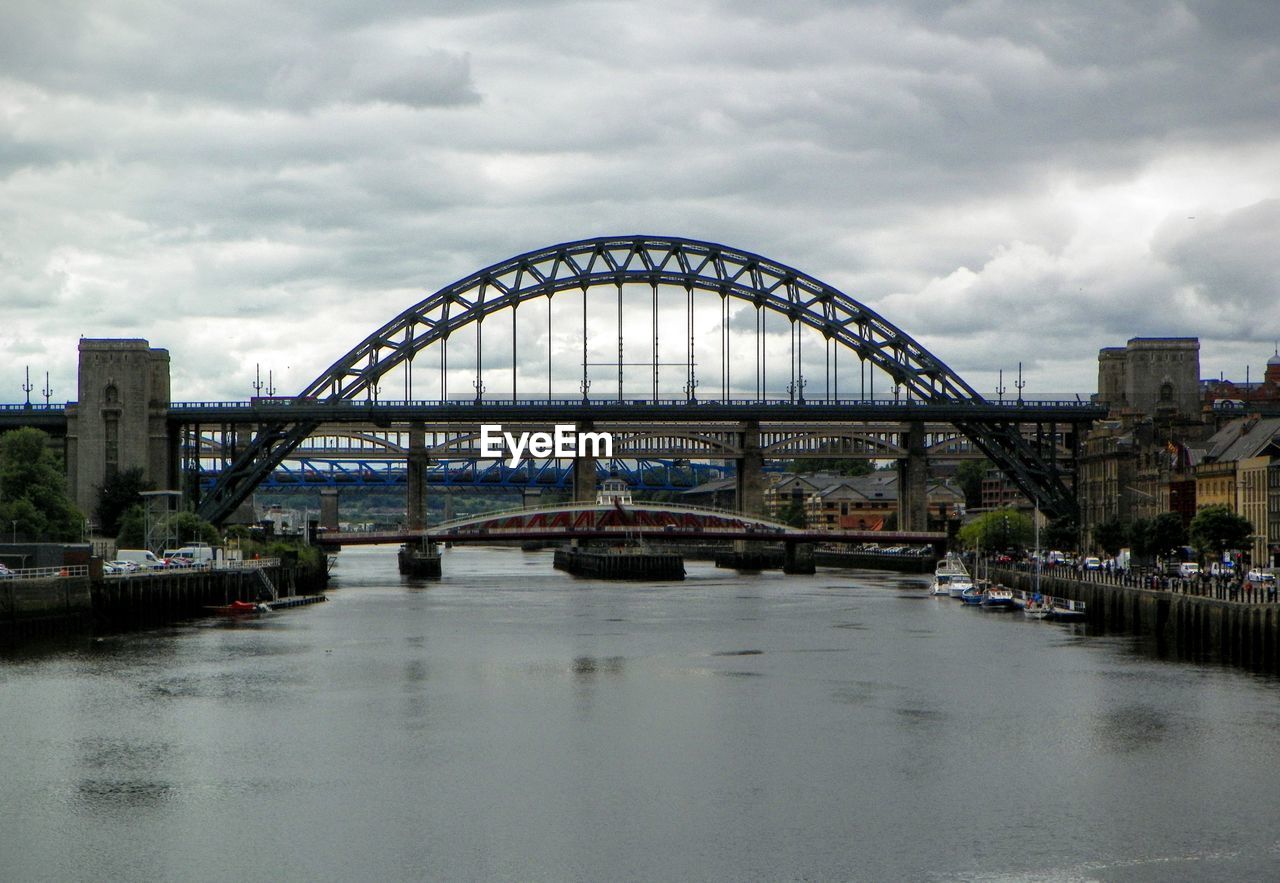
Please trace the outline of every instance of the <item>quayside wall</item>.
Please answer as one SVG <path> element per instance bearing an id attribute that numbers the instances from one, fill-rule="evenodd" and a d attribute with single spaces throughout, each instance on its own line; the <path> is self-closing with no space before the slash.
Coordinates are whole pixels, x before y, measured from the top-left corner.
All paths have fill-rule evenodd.
<path id="1" fill-rule="evenodd" d="M 205 607 L 226 605 L 235 600 L 253 601 L 267 594 L 282 598 L 297 594 L 297 570 L 274 560 L 238 568 L 164 570 L 94 578 L 85 572 L 36 578 L 12 578 L 0 580 L 0 637 L 26 637 L 92 628 L 115 630 L 155 625 L 206 614 Z"/>
<path id="2" fill-rule="evenodd" d="M 1155 638 L 1158 647 L 1180 657 L 1192 659 L 1210 658 L 1247 668 L 1280 672 L 1280 603 L 1255 603 L 1193 594 L 1180 585 L 1158 589 L 1083 578 L 1072 575 L 1045 573 L 1040 576 L 1039 592 L 1086 603 L 1088 621 L 1110 632 L 1126 632 Z M 993 567 L 990 578 L 1013 588 L 1035 591 L 1035 573 Z"/>

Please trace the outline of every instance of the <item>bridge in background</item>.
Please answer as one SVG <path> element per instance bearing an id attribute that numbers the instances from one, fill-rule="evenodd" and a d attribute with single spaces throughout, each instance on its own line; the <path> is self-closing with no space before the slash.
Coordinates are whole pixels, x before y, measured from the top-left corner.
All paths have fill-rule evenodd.
<path id="1" fill-rule="evenodd" d="M 333 452 L 334 439 L 361 437 L 362 454 L 403 460 L 410 527 L 421 528 L 432 462 L 476 459 L 478 426 L 489 422 L 516 431 L 563 423 L 616 434 L 619 460 L 663 458 L 733 464 L 739 510 L 762 512 L 765 461 L 833 457 L 898 460 L 901 526 L 924 527 L 928 459 L 986 456 L 1049 515 L 1075 512 L 1072 484 L 1082 431 L 1104 411 L 1088 403 L 986 399 L 902 330 L 845 294 L 799 271 L 756 254 L 712 243 L 669 237 L 625 236 L 567 243 L 513 257 L 442 288 L 379 327 L 295 396 L 256 398 L 246 402 L 170 402 L 167 353 L 142 341 L 81 340 L 81 401 L 61 407 L 0 407 L 0 426 L 35 425 L 66 437 L 68 472 L 82 509 L 110 471 L 138 465 L 156 486 L 183 489 L 204 517 L 221 524 L 292 458 Z M 593 499 L 598 468 L 581 458 L 568 467 L 577 500 Z M 449 391 L 461 372 L 472 389 L 463 400 Z M 576 394 L 564 396 L 565 377 L 580 373 Z M 540 359 L 545 349 L 545 379 L 525 366 Z M 383 387 L 404 392 L 388 402 Z M 201 475 L 217 475 L 211 486 L 202 487 Z M 432 396 L 415 395 L 425 383 Z"/>
<path id="2" fill-rule="evenodd" d="M 742 541 L 782 543 L 867 543 L 929 545 L 940 555 L 947 538 L 945 532 L 816 530 L 792 527 L 777 521 L 724 510 L 668 504 L 629 503 L 617 504 L 578 503 L 512 510 L 456 519 L 427 528 L 377 532 L 323 532 L 320 542 L 328 546 L 375 545 L 424 541 L 483 544 L 498 541 L 605 541 L 656 540 L 668 542 L 727 542 Z"/>

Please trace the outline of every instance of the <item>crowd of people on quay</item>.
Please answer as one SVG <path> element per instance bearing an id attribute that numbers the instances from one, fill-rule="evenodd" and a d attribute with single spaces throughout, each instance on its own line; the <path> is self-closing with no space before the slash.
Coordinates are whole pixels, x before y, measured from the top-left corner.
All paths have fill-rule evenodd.
<path id="1" fill-rule="evenodd" d="M 1110 560 L 1099 562 L 1098 566 L 1086 566 L 1082 560 L 1069 563 L 1046 561 L 1038 564 L 1034 560 L 997 561 L 993 555 L 991 566 L 1009 568 L 1033 574 L 1039 565 L 1042 574 L 1126 587 L 1176 593 L 1253 604 L 1279 602 L 1276 575 L 1262 570 L 1245 571 L 1171 573 L 1162 567 L 1120 567 Z"/>

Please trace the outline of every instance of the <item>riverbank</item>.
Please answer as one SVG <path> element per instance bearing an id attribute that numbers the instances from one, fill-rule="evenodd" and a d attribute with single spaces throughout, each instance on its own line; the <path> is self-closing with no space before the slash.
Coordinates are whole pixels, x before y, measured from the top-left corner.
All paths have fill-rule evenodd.
<path id="1" fill-rule="evenodd" d="M 1196 660 L 1209 658 L 1251 669 L 1280 672 L 1280 604 L 1230 598 L 1196 593 L 1194 584 L 1178 580 L 1155 582 L 1102 573 L 1046 572 L 1039 577 L 1040 592 L 1085 603 L 1089 622 L 1108 632 L 1125 632 L 1154 638 L 1158 646 L 1174 657 Z M 1037 585 L 1034 572 L 1025 569 L 992 568 L 991 578 L 1013 588 L 1034 591 Z"/>
<path id="2" fill-rule="evenodd" d="M 116 631 L 157 625 L 207 614 L 206 607 L 227 605 L 235 601 L 279 600 L 314 593 L 317 589 L 288 558 L 238 562 L 219 568 L 174 568 L 95 577 L 87 567 L 64 568 L 46 573 L 23 573 L 0 581 L 0 641 L 91 630 Z"/>

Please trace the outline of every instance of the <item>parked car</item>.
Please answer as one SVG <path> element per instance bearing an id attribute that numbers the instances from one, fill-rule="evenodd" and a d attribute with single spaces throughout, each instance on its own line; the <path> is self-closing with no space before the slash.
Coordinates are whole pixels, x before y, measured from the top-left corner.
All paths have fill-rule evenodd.
<path id="1" fill-rule="evenodd" d="M 1101 561 L 1098 557 L 1090 556 L 1083 559 L 1083 570 L 1098 570 L 1102 569 L 1102 565 Z"/>
<path id="2" fill-rule="evenodd" d="M 103 561 L 103 569 L 104 575 L 118 575 L 125 572 L 125 569 L 113 561 Z"/>
<path id="3" fill-rule="evenodd" d="M 1181 562 L 1178 566 L 1178 575 L 1183 578 L 1188 578 L 1200 574 L 1200 567 L 1198 563 L 1194 562 Z"/>
<path id="4" fill-rule="evenodd" d="M 1246 577 L 1248 581 L 1256 583 L 1260 582 L 1267 583 L 1272 583 L 1276 582 L 1276 574 L 1256 569 L 1248 572 Z"/>
<path id="5" fill-rule="evenodd" d="M 140 571 L 141 567 L 137 562 L 126 560 L 114 560 L 106 563 L 119 568 L 119 572 L 128 573 Z"/>
<path id="6" fill-rule="evenodd" d="M 0 563 L 0 579 L 14 578 L 15 574 L 12 570 L 2 563 Z"/>

